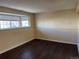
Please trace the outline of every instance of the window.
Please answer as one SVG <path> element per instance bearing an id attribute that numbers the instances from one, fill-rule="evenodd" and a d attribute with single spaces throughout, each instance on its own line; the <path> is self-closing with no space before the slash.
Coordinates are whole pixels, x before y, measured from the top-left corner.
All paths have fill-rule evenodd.
<path id="1" fill-rule="evenodd" d="M 27 16 L 22 16 L 10 15 L 4 14 L 0 14 L 0 29 L 8 29 L 15 28 L 28 27 L 30 26 L 29 21 L 29 17 Z"/>

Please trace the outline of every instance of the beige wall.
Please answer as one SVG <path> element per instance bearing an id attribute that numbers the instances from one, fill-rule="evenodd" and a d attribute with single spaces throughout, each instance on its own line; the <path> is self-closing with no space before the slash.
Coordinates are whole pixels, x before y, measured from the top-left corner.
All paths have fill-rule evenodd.
<path id="1" fill-rule="evenodd" d="M 31 23 L 31 27 L 29 28 L 24 29 L 24 28 L 19 29 L 7 30 L 0 31 L 0 53 L 2 53 L 8 50 L 18 46 L 33 39 L 34 38 L 44 39 L 53 41 L 62 42 L 74 44 L 77 43 L 78 35 L 78 29 L 77 24 L 78 26 L 78 21 L 79 17 L 78 19 L 78 14 L 77 14 L 73 11 L 72 10 L 60 11 L 56 12 L 52 13 L 54 12 L 44 13 L 36 14 L 36 21 L 34 19 L 34 14 L 28 13 L 22 11 L 18 11 L 16 10 L 3 7 L 0 7 L 0 12 L 14 13 L 15 14 L 27 15 L 31 17 L 30 21 Z M 36 29 L 35 30 L 35 25 L 36 25 Z M 36 24 L 34 23 L 36 22 Z"/>
<path id="2" fill-rule="evenodd" d="M 79 50 L 79 18 L 78 18 L 78 50 Z M 79 15 L 79 14 L 78 14 Z M 79 17 L 79 16 L 78 16 Z"/>
<path id="3" fill-rule="evenodd" d="M 79 51 L 79 24 L 78 26 L 78 53 Z"/>
<path id="4" fill-rule="evenodd" d="M 15 14 L 27 15 L 31 17 L 29 21 L 31 22 L 31 27 L 25 29 L 23 28 L 19 29 L 5 30 L 1 30 L 0 33 L 0 53 L 2 53 L 13 48 L 18 46 L 33 39 L 34 39 L 34 25 L 32 24 L 34 24 L 33 20 L 34 22 L 33 15 L 34 14 L 24 12 L 11 9 L 2 7 L 0 7 L 0 12 L 14 13 Z"/>
<path id="5" fill-rule="evenodd" d="M 77 34 L 78 30 L 77 24 L 78 20 L 77 17 L 78 19 L 77 15 L 78 16 L 75 11 L 74 13 L 74 10 L 63 10 L 65 11 L 60 11 L 56 12 L 52 13 L 54 12 L 44 13 L 36 14 L 36 20 L 37 34 L 36 33 L 37 37 L 37 38 L 42 39 L 44 39 L 54 41 L 68 43 L 72 44 L 76 44 L 78 39 L 78 32 Z"/>

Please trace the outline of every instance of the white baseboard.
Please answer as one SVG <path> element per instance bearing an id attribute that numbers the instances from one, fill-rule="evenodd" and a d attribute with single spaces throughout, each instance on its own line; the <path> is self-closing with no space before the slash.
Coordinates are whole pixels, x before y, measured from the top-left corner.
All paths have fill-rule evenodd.
<path id="1" fill-rule="evenodd" d="M 32 39 L 30 39 L 26 41 L 16 45 L 10 48 L 6 49 L 2 51 L 0 51 L 0 54 L 4 53 L 10 50 L 15 48 L 28 42 L 34 39 L 33 37 Z M 41 38 L 37 38 L 35 39 L 40 39 L 45 40 L 57 42 L 70 44 L 76 44 L 77 46 L 77 43 L 69 42 L 60 41 L 56 40 L 47 39 Z"/>
<path id="2" fill-rule="evenodd" d="M 37 38 L 35 39 L 40 39 L 45 40 L 57 42 L 69 44 L 73 44 L 77 45 L 78 44 L 73 42 L 61 41 L 53 39 L 47 39 L 41 38 Z"/>
<path id="3" fill-rule="evenodd" d="M 11 48 L 6 49 L 2 51 L 0 51 L 0 54 L 4 53 L 10 50 L 22 45 L 34 39 L 33 37 L 32 39 L 30 39 L 26 41 L 16 45 L 11 47 Z"/>

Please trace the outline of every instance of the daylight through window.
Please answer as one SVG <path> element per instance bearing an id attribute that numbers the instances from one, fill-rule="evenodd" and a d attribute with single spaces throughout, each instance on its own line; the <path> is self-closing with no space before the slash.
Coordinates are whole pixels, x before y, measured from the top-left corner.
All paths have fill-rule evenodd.
<path id="1" fill-rule="evenodd" d="M 18 28 L 25 27 L 29 27 L 30 23 L 29 25 L 29 17 L 27 16 L 20 16 L 12 15 L 0 14 L 0 29 L 5 29 Z"/>

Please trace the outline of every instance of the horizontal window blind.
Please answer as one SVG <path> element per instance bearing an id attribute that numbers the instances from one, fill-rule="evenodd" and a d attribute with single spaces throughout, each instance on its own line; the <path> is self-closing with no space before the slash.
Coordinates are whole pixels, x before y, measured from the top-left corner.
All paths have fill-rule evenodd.
<path id="1" fill-rule="evenodd" d="M 0 29 L 7 29 L 16 28 L 25 27 L 29 27 L 30 23 L 29 25 L 30 21 L 29 23 L 29 17 L 25 15 L 26 16 L 20 16 L 12 15 L 0 14 Z"/>

